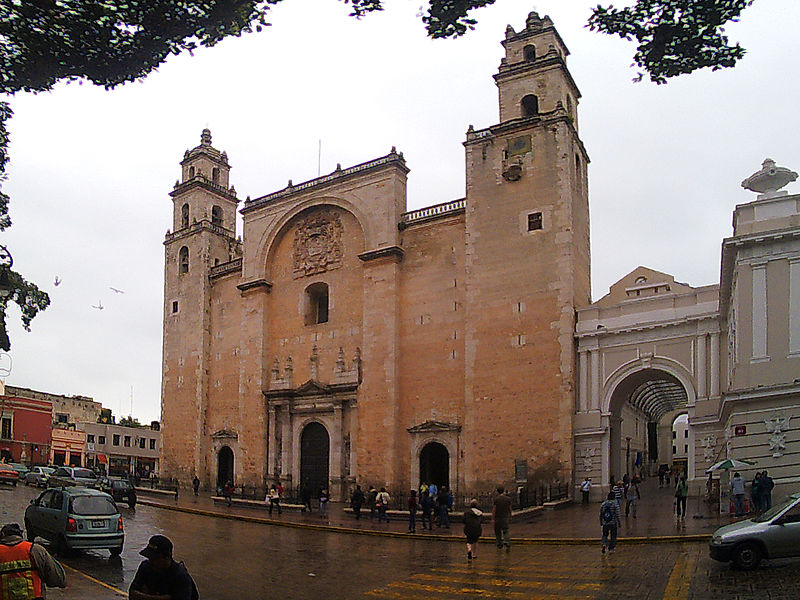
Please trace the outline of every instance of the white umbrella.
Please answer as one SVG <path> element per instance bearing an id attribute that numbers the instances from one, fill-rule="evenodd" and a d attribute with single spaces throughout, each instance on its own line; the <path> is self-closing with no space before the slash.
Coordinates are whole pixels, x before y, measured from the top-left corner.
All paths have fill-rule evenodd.
<path id="1" fill-rule="evenodd" d="M 708 468 L 705 473 L 709 473 L 718 470 L 745 469 L 755 465 L 752 463 L 732 458 L 728 458 L 717 463 Z"/>

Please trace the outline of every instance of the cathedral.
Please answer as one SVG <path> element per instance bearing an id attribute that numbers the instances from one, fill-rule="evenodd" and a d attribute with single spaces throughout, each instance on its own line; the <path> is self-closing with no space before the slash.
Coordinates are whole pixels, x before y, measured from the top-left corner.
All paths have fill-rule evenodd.
<path id="1" fill-rule="evenodd" d="M 173 227 L 165 239 L 165 300 L 162 395 L 163 441 L 162 475 L 190 480 L 196 473 L 207 486 L 228 482 L 258 487 L 279 480 L 285 487 L 328 486 L 334 499 L 343 497 L 356 481 L 406 491 L 426 480 L 448 485 L 459 495 L 538 479 L 569 481 L 573 466 L 572 433 L 575 381 L 575 308 L 590 303 L 589 222 L 586 175 L 587 156 L 576 127 L 579 92 L 566 66 L 568 50 L 550 20 L 531 13 L 523 30 L 506 29 L 505 54 L 495 78 L 499 93 L 499 124 L 466 133 L 466 197 L 407 212 L 406 185 L 409 170 L 402 154 L 393 148 L 387 155 L 241 202 L 229 180 L 229 158 L 213 146 L 210 131 L 203 131 L 200 145 L 184 153 L 181 177 L 171 194 L 174 205 Z M 236 210 L 243 214 L 243 232 L 236 232 Z"/>
<path id="2" fill-rule="evenodd" d="M 555 481 L 574 485 L 591 476 L 595 500 L 626 473 L 650 474 L 665 465 L 688 475 L 694 493 L 705 489 L 706 470 L 725 457 L 750 461 L 744 476 L 769 468 L 779 490 L 796 483 L 800 457 L 800 197 L 779 189 L 798 176 L 769 160 L 741 185 L 759 194 L 753 202 L 735 207 L 733 236 L 722 241 L 720 284 L 694 288 L 646 266 L 634 269 L 594 303 L 591 299 L 587 154 L 578 132 L 579 91 L 565 64 L 569 52 L 550 19 L 532 12 L 520 32 L 508 25 L 503 42 L 505 54 L 494 77 L 499 93 L 499 123 L 482 129 L 468 128 L 465 139 L 466 197 L 408 212 L 406 194 L 408 167 L 395 147 L 386 155 L 241 202 L 229 180 L 229 156 L 213 147 L 211 131 L 203 130 L 199 146 L 185 152 L 173 192 L 173 224 L 165 239 L 161 476 L 188 482 L 196 475 L 210 489 L 227 483 L 262 490 L 274 481 L 288 489 L 328 487 L 333 500 L 345 499 L 356 484 L 380 486 L 401 494 L 425 481 L 449 486 L 459 501 L 503 485 L 513 490 Z M 243 216 L 243 231 L 237 232 L 237 210 Z"/>

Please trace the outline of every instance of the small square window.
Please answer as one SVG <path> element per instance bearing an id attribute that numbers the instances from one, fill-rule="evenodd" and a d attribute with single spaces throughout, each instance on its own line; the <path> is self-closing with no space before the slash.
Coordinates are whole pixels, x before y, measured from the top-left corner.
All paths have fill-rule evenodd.
<path id="1" fill-rule="evenodd" d="M 174 314 L 178 312 L 178 301 L 173 301 L 172 304 L 172 313 Z"/>
<path id="2" fill-rule="evenodd" d="M 684 438 L 688 438 L 688 429 L 686 430 L 684 430 Z"/>
<path id="3" fill-rule="evenodd" d="M 155 444 L 156 440 L 154 439 L 150 439 L 149 442 L 149 449 L 151 450 L 155 450 Z"/>
<path id="4" fill-rule="evenodd" d="M 673 446 L 672 449 L 673 454 L 676 454 L 677 453 L 677 449 L 676 446 Z"/>
<path id="5" fill-rule="evenodd" d="M 106 439 L 105 436 L 98 436 L 98 444 L 104 445 L 106 443 Z"/>
<path id="6" fill-rule="evenodd" d="M 130 447 L 131 445 L 131 437 L 129 436 L 124 436 L 124 447 Z"/>
<path id="7" fill-rule="evenodd" d="M 119 446 L 120 444 L 120 435 L 118 434 L 113 434 L 113 439 L 112 444 L 115 446 Z"/>
<path id="8" fill-rule="evenodd" d="M 95 441 L 95 436 L 92 434 L 87 434 L 87 443 L 94 443 Z"/>
<path id="9" fill-rule="evenodd" d="M 684 448 L 684 453 L 688 453 L 688 445 L 685 445 Z"/>
<path id="10" fill-rule="evenodd" d="M 528 231 L 540 230 L 543 228 L 542 215 L 541 211 L 534 213 L 529 213 L 527 216 L 527 223 Z"/>

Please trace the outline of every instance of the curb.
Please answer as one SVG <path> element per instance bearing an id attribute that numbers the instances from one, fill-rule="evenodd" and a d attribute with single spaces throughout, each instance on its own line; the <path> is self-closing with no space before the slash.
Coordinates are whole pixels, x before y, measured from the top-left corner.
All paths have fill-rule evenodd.
<path id="1" fill-rule="evenodd" d="M 341 526 L 285 521 L 253 516 L 229 514 L 203 509 L 164 504 L 150 500 L 140 499 L 138 504 L 190 514 L 267 525 L 299 529 L 322 531 L 354 535 L 367 535 L 380 537 L 404 539 L 418 539 L 464 543 L 464 536 L 424 534 L 360 529 Z M 689 543 L 706 542 L 711 539 L 711 534 L 692 534 L 681 536 L 621 537 L 617 538 L 617 544 L 676 543 Z M 595 538 L 511 538 L 511 542 L 516 545 L 598 545 L 600 535 Z M 481 540 L 494 542 L 494 537 L 483 536 Z"/>

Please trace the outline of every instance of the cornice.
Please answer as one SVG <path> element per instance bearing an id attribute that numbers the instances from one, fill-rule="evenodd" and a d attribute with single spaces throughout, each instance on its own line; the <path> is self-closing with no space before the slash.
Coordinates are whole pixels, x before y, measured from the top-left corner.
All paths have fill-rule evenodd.
<path id="1" fill-rule="evenodd" d="M 404 253 L 403 249 L 398 246 L 390 246 L 388 247 L 381 248 L 374 250 L 368 251 L 358 255 L 359 259 L 365 262 L 367 262 L 383 258 L 391 258 L 400 261 L 403 259 Z"/>

